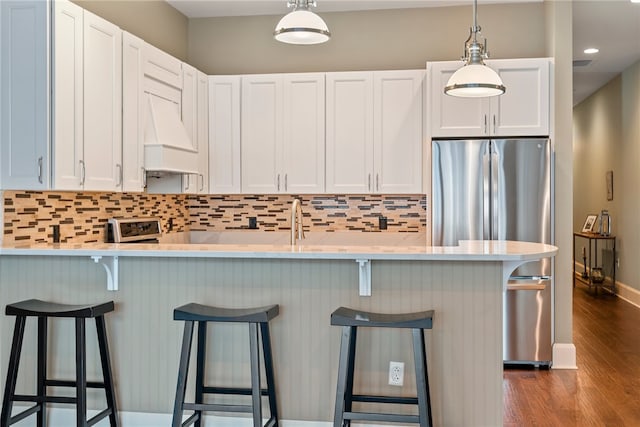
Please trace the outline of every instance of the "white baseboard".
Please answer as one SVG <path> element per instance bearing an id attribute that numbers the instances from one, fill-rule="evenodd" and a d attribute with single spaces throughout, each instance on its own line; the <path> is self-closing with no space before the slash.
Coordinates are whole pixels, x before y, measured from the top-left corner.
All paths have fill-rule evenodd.
<path id="1" fill-rule="evenodd" d="M 552 369 L 577 369 L 576 360 L 576 348 L 574 344 L 570 343 L 554 343 L 552 350 L 552 357 L 553 361 L 552 365 Z"/>
<path id="2" fill-rule="evenodd" d="M 640 307 L 640 291 L 625 284 L 618 281 L 616 281 L 617 296 L 622 299 L 637 307 Z"/>

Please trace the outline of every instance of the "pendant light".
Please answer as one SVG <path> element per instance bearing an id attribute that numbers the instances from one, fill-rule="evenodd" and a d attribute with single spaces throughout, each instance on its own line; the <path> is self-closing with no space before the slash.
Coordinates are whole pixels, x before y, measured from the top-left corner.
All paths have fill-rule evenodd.
<path id="1" fill-rule="evenodd" d="M 322 18 L 309 10 L 311 6 L 316 7 L 316 0 L 288 0 L 287 7 L 294 7 L 294 10 L 289 13 L 282 18 L 277 25 L 274 34 L 275 39 L 285 43 L 306 45 L 323 43 L 329 40 L 331 35 L 327 26 Z"/>
<path id="2" fill-rule="evenodd" d="M 471 27 L 469 37 L 465 42 L 464 55 L 461 59 L 465 61 L 465 65 L 456 71 L 450 78 L 444 90 L 446 94 L 458 97 L 489 97 L 503 94 L 506 89 L 499 75 L 484 63 L 484 59 L 488 58 L 489 54 L 486 50 L 486 38 L 483 43 L 478 41 L 478 36 L 481 32 L 481 28 L 477 23 L 477 0 L 473 1 L 473 27 Z"/>

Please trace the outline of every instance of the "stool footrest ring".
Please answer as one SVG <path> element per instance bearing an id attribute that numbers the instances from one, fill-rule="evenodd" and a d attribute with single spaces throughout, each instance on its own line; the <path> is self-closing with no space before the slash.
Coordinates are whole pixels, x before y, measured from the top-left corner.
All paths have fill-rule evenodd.
<path id="1" fill-rule="evenodd" d="M 245 395 L 249 396 L 252 395 L 252 389 L 248 388 L 219 387 L 204 386 L 203 389 L 203 394 L 214 394 L 237 395 Z M 268 389 L 261 389 L 261 395 L 268 396 Z"/>
<path id="2" fill-rule="evenodd" d="M 237 412 L 250 413 L 253 411 L 252 406 L 248 405 L 217 404 L 205 404 L 187 403 L 183 403 L 183 410 L 205 411 L 212 412 L 210 411 L 221 412 Z"/>
<path id="3" fill-rule="evenodd" d="M 377 413 L 354 412 L 344 412 L 344 420 L 371 421 L 389 422 L 406 423 L 419 423 L 419 417 L 416 415 L 385 414 Z"/>
<path id="4" fill-rule="evenodd" d="M 418 397 L 384 396 L 362 395 L 353 395 L 351 400 L 355 402 L 376 403 L 381 403 L 404 404 L 409 404 L 418 405 Z"/>

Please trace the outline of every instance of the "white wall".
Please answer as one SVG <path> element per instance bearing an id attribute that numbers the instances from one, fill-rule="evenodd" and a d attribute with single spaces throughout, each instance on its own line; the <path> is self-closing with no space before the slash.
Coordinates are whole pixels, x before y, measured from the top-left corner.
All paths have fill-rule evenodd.
<path id="1" fill-rule="evenodd" d="M 460 58 L 472 21 L 472 6 L 332 13 L 322 14 L 332 34 L 331 40 L 324 44 L 311 46 L 288 45 L 274 40 L 272 34 L 281 16 L 263 16 L 190 19 L 189 24 L 189 63 L 208 74 L 240 74 L 286 72 L 369 70 L 392 69 L 425 69 L 425 61 L 454 60 Z M 540 57 L 545 55 L 544 12 L 543 2 L 513 5 L 482 5 L 478 10 L 478 20 L 487 39 L 492 58 Z"/>
<path id="2" fill-rule="evenodd" d="M 637 216 L 640 211 L 640 101 L 640 60 L 574 108 L 573 121 L 574 135 L 575 179 L 573 229 L 577 231 L 581 228 L 587 214 L 597 214 L 603 209 L 609 209 L 613 219 L 613 232 L 617 237 L 617 247 L 620 264 L 616 279 L 623 285 L 621 291 L 633 293 L 624 295 L 639 304 L 640 300 L 633 290 L 640 291 L 640 271 L 637 267 L 638 255 L 640 251 L 640 221 Z M 608 201 L 606 196 L 605 173 L 609 170 L 613 171 L 613 201 Z"/>

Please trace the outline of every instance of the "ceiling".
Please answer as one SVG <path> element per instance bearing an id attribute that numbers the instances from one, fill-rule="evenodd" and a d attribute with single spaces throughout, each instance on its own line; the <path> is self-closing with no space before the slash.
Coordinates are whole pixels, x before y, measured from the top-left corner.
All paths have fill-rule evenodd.
<path id="1" fill-rule="evenodd" d="M 622 71 L 640 58 L 640 3 L 633 4 L 629 0 L 573 0 L 573 33 L 574 61 L 591 60 L 588 65 L 574 66 L 573 80 L 574 90 L 574 105 L 583 100 Z M 165 0 L 189 18 L 207 17 L 262 15 L 278 15 L 287 13 L 286 0 Z M 471 0 L 318 0 L 318 7 L 314 9 L 316 13 L 361 10 L 452 6 L 470 4 Z M 479 4 L 500 3 L 537 2 L 543 0 L 478 0 Z M 599 53 L 592 55 L 583 54 L 583 50 L 588 47 L 596 47 L 600 49 Z"/>

